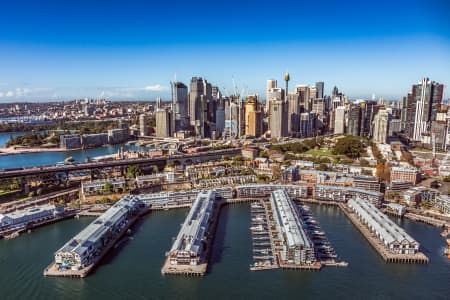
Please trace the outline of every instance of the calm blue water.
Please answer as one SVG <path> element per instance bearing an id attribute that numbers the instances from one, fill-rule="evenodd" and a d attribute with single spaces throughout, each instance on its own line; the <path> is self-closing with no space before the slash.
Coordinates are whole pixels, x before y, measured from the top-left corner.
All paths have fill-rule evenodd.
<path id="1" fill-rule="evenodd" d="M 439 235 L 440 230 L 424 224 L 402 220 L 401 225 L 422 244 L 431 260 L 429 265 L 388 264 L 383 261 L 345 216 L 336 207 L 312 206 L 312 210 L 340 256 L 351 264 L 346 268 L 325 268 L 318 272 L 287 270 L 278 270 L 258 272 L 250 272 L 249 265 L 252 261 L 252 247 L 250 229 L 250 213 L 248 204 L 223 207 L 213 248 L 209 271 L 205 277 L 182 277 L 162 276 L 160 270 L 164 262 L 164 253 L 170 249 L 172 238 L 176 236 L 187 213 L 186 209 L 152 213 L 134 228 L 133 239 L 111 252 L 92 275 L 84 279 L 44 278 L 41 271 L 52 261 L 54 252 L 76 233 L 88 224 L 92 219 L 69 220 L 42 228 L 13 240 L 0 240 L 0 268 L 2 272 L 0 279 L 1 299 L 93 299 L 97 300 L 130 299 L 415 299 L 449 299 L 450 289 L 450 262 L 441 254 L 446 242 Z"/>
<path id="2" fill-rule="evenodd" d="M 45 165 L 52 165 L 63 161 L 67 158 L 72 156 L 76 162 L 84 162 L 87 157 L 93 158 L 92 157 L 117 153 L 120 148 L 123 147 L 124 151 L 129 150 L 136 150 L 139 148 L 132 145 L 130 146 L 120 144 L 116 145 L 111 145 L 103 147 L 91 149 L 60 152 L 52 152 L 32 153 L 0 156 L 0 169 L 7 168 L 29 167 Z M 9 139 L 11 134 L 2 134 L 0 136 L 0 145 L 3 146 Z M 22 135 L 24 133 L 14 133 L 13 136 Z"/>

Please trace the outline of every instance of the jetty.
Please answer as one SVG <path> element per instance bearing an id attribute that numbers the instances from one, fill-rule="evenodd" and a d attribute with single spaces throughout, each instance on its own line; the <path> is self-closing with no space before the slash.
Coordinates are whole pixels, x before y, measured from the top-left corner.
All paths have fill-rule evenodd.
<path id="1" fill-rule="evenodd" d="M 339 206 L 344 213 L 348 218 L 366 239 L 369 243 L 378 253 L 386 262 L 393 263 L 414 263 L 425 264 L 429 262 L 429 260 L 427 256 L 421 252 L 417 252 L 413 254 L 397 253 L 393 253 L 387 249 L 385 245 L 358 217 L 356 213 L 351 210 L 347 205 L 343 204 L 339 204 Z"/>

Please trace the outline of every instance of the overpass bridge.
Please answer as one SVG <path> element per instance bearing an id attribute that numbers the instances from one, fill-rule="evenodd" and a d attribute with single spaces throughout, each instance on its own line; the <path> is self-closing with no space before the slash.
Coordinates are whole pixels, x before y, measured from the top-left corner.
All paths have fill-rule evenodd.
<path id="1" fill-rule="evenodd" d="M 224 156 L 235 156 L 241 152 L 241 148 L 232 148 L 227 149 L 187 154 L 148 158 L 143 158 L 107 161 L 101 162 L 91 162 L 75 164 L 71 164 L 60 166 L 43 166 L 39 167 L 23 168 L 0 170 L 0 180 L 18 177 L 23 177 L 45 175 L 60 173 L 67 173 L 77 171 L 86 171 L 98 169 L 117 167 L 124 167 L 134 165 L 154 165 L 163 166 L 169 162 L 173 162 L 176 164 L 190 164 L 212 160 L 216 160 L 220 159 Z"/>

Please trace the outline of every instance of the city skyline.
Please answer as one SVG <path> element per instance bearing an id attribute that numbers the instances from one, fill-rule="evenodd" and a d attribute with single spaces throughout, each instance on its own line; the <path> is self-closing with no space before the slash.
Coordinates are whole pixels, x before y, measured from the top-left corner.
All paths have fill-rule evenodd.
<path id="1" fill-rule="evenodd" d="M 335 85 L 352 99 L 362 98 L 369 99 L 373 95 L 391 100 L 398 100 L 410 90 L 411 83 L 419 82 L 424 76 L 448 85 L 450 76 L 450 33 L 448 23 L 448 2 L 436 0 L 429 3 L 414 1 L 409 6 L 383 1 L 371 7 L 354 1 L 336 4 L 326 1 L 319 7 L 307 2 L 286 2 L 283 14 L 275 13 L 274 7 L 250 1 L 242 4 L 228 2 L 188 4 L 179 2 L 169 4 L 134 1 L 127 5 L 79 2 L 76 6 L 56 5 L 51 2 L 27 3 L 24 10 L 19 1 L 4 4 L 7 13 L 0 21 L 0 102 L 68 100 L 79 98 L 106 98 L 114 100 L 153 100 L 159 95 L 165 100 L 170 100 L 170 81 L 176 80 L 188 84 L 192 76 L 202 76 L 228 95 L 234 93 L 233 78 L 240 92 L 245 86 L 249 94 L 258 93 L 264 100 L 266 79 L 273 78 L 281 82 L 287 69 L 291 76 L 291 90 L 298 84 L 312 84 L 317 81 L 325 81 L 325 94 L 329 95 Z"/>

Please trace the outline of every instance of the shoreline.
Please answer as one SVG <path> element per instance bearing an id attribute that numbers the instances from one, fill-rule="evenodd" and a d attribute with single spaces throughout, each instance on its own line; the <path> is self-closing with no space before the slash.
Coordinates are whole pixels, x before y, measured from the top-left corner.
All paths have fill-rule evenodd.
<path id="1" fill-rule="evenodd" d="M 82 150 L 82 148 L 73 149 L 55 148 L 24 148 L 14 149 L 14 147 L 10 147 L 6 148 L 0 148 L 0 156 L 4 156 L 22 154 L 36 153 L 55 152 L 67 152 L 77 150 Z"/>

